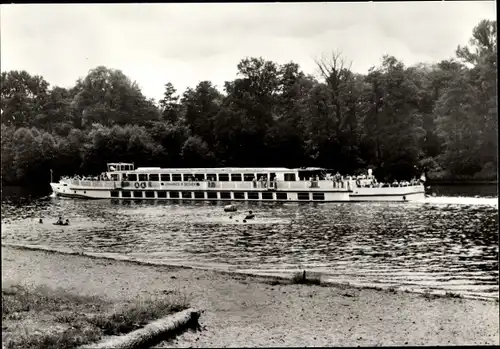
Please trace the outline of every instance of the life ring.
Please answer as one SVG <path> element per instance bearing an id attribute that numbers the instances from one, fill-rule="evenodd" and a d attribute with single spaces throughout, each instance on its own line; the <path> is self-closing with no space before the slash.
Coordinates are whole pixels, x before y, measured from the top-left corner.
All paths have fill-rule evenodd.
<path id="1" fill-rule="evenodd" d="M 140 186 L 142 187 L 140 188 L 146 188 L 146 182 L 141 182 Z"/>
<path id="2" fill-rule="evenodd" d="M 137 182 L 134 184 L 135 188 L 139 188 L 140 184 Z"/>
<path id="3" fill-rule="evenodd" d="M 356 184 L 359 188 L 360 184 L 361 184 L 359 179 L 356 180 Z"/>

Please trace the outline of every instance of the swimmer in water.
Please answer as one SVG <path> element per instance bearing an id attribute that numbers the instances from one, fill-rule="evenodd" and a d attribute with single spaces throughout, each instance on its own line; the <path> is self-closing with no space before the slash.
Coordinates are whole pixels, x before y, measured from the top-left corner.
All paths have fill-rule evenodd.
<path id="1" fill-rule="evenodd" d="M 39 220 L 39 223 L 43 223 L 43 219 L 41 217 Z"/>
<path id="2" fill-rule="evenodd" d="M 248 216 L 247 214 L 245 218 L 246 219 L 253 219 L 255 216 L 250 209 Z"/>

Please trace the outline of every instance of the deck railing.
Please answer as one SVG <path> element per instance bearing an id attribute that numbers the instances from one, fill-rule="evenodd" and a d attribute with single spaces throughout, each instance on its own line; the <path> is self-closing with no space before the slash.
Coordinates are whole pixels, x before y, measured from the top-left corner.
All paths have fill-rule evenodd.
<path id="1" fill-rule="evenodd" d="M 172 182 L 142 181 L 115 181 L 64 179 L 61 182 L 73 187 L 109 189 L 110 190 L 124 188 L 135 190 L 149 189 L 162 190 L 232 190 L 257 191 L 278 190 L 293 190 L 316 191 L 351 191 L 357 188 L 369 188 L 370 186 L 361 185 L 354 180 L 335 181 L 329 180 L 286 181 L 252 181 L 238 182 L 204 181 Z M 417 185 L 410 185 L 405 187 L 421 187 L 421 183 Z M 383 188 L 378 185 L 370 188 Z"/>

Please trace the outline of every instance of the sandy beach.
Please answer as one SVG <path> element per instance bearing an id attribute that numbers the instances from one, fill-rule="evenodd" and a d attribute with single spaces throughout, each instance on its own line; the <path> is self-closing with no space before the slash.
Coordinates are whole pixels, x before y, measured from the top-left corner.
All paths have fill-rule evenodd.
<path id="1" fill-rule="evenodd" d="M 499 302 L 453 298 L 428 298 L 415 294 L 346 287 L 270 284 L 269 279 L 197 269 L 175 267 L 143 265 L 135 263 L 2 246 L 2 283 L 41 284 L 62 288 L 79 294 L 101 296 L 114 300 L 132 299 L 142 295 L 151 295 L 179 291 L 185 293 L 189 297 L 191 305 L 204 311 L 200 319 L 204 331 L 184 333 L 173 342 L 162 343 L 156 347 L 327 346 L 462 345 L 499 345 Z"/>

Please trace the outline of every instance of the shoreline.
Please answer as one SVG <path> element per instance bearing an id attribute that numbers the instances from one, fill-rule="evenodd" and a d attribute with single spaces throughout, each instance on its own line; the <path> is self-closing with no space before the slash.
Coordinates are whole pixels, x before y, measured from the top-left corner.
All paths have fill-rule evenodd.
<path id="1" fill-rule="evenodd" d="M 499 344 L 499 303 L 479 300 L 439 297 L 423 297 L 417 294 L 355 288 L 345 285 L 327 287 L 273 282 L 277 278 L 246 276 L 241 274 L 162 265 L 153 265 L 80 255 L 6 246 L 2 245 L 2 283 L 17 282 L 28 284 L 56 286 L 77 294 L 103 297 L 114 302 L 121 302 L 139 297 L 178 292 L 187 295 L 190 305 L 203 311 L 199 321 L 205 331 L 183 333 L 172 342 L 160 344 L 157 348 L 167 347 L 292 346 L 344 346 L 415 345 L 472 345 Z"/>
<path id="2" fill-rule="evenodd" d="M 80 252 L 69 249 L 47 247 L 38 245 L 15 244 L 2 242 L 1 247 L 32 251 L 38 251 L 63 255 L 80 256 L 94 259 L 98 259 L 135 264 L 140 266 L 163 267 L 174 269 L 179 269 L 208 271 L 231 277 L 239 276 L 248 277 L 266 282 L 289 283 L 294 275 L 292 273 L 290 277 L 278 275 L 271 275 L 264 273 L 252 273 L 234 270 L 224 270 L 213 267 L 209 267 L 191 266 L 183 264 L 178 264 L 166 262 L 157 262 L 133 259 L 118 255 L 114 256 L 107 255 L 96 252 Z M 405 293 L 417 295 L 422 297 L 427 296 L 431 296 L 437 298 L 458 298 L 468 300 L 475 300 L 499 303 L 499 298 L 475 296 L 463 295 L 459 295 L 458 297 L 447 295 L 445 291 L 441 291 L 428 293 L 419 291 L 405 290 L 392 290 L 391 286 L 384 287 L 380 286 L 357 285 L 349 282 L 338 282 L 321 280 L 321 287 L 332 287 L 348 289 L 357 289 L 362 290 L 364 289 L 395 293 Z M 300 273 L 302 269 L 296 271 Z M 318 273 L 310 272 L 316 275 Z"/>

